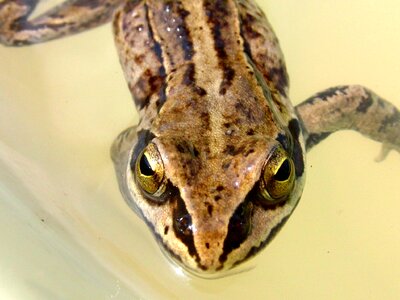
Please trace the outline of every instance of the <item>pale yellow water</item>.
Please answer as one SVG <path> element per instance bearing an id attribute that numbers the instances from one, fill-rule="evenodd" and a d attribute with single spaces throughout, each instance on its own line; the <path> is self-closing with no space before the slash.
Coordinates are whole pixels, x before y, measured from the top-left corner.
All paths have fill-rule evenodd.
<path id="1" fill-rule="evenodd" d="M 244 273 L 213 281 L 185 277 L 176 273 L 161 253 L 147 228 L 124 203 L 119 193 L 108 152 L 113 138 L 137 118 L 117 59 L 109 25 L 100 29 L 62 40 L 24 49 L 0 49 L 0 299 L 188 299 L 361 299 L 399 299 L 400 292 L 400 155 L 392 152 L 382 164 L 373 162 L 380 150 L 380 145 L 353 133 L 346 132 L 335 134 L 308 154 L 308 178 L 302 201 L 290 220 L 272 244 L 250 264 L 256 268 Z M 285 54 L 291 79 L 291 97 L 296 104 L 319 90 L 342 83 L 362 83 L 400 106 L 400 2 L 396 0 L 301 0 L 260 1 L 279 37 Z M 49 5 L 54 1 L 44 1 Z"/>

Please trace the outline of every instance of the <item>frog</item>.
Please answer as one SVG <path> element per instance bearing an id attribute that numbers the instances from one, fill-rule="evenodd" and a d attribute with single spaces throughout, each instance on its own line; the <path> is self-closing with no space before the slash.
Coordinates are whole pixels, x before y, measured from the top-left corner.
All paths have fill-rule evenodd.
<path id="1" fill-rule="evenodd" d="M 294 107 L 289 99 L 289 81 L 284 57 L 277 38 L 265 14 L 253 0 L 95 0 L 74 0 L 66 1 L 41 15 L 30 18 L 39 0 L 0 0 L 0 44 L 7 46 L 29 46 L 69 36 L 111 22 L 116 46 L 127 84 L 140 117 L 139 123 L 121 132 L 111 147 L 111 157 L 114 164 L 119 188 L 128 206 L 145 222 L 163 251 L 170 260 L 190 274 L 208 278 L 221 277 L 256 255 L 270 243 L 290 217 L 300 200 L 305 183 L 306 155 L 309 151 L 336 131 L 353 130 L 382 144 L 381 160 L 392 150 L 400 152 L 400 112 L 395 106 L 371 90 L 361 85 L 344 85 L 331 87 L 316 93 Z"/>

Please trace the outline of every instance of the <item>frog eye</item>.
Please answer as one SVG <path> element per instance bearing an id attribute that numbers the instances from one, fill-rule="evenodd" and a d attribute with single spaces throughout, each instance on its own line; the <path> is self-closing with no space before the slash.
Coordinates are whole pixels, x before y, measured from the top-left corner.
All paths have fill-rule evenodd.
<path id="1" fill-rule="evenodd" d="M 150 195 L 150 196 L 157 197 L 161 196 L 164 192 L 166 188 L 166 183 L 164 165 L 160 154 L 155 144 L 150 142 L 145 149 L 141 152 L 136 161 L 135 167 L 135 171 L 136 179 L 143 191 Z"/>
<path id="2" fill-rule="evenodd" d="M 286 200 L 294 187 L 295 171 L 293 160 L 288 155 L 286 151 L 281 146 L 277 146 L 265 165 L 263 171 L 261 181 L 260 179 L 259 193 L 263 201 L 267 204 L 274 204 Z"/>

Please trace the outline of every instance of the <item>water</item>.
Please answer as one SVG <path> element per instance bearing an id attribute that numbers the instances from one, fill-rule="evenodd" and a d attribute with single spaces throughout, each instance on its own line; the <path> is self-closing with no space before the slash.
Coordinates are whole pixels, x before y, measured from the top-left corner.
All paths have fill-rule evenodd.
<path id="1" fill-rule="evenodd" d="M 143 299 L 210 298 L 267 298 L 396 299 L 400 294 L 400 224 L 398 215 L 400 194 L 398 182 L 400 167 L 399 154 L 393 153 L 382 163 L 375 163 L 373 159 L 379 154 L 380 145 L 351 132 L 336 133 L 308 154 L 307 184 L 299 206 L 290 220 L 275 240 L 252 264 L 256 268 L 245 273 L 218 280 L 209 281 L 185 277 L 176 273 L 162 255 L 147 228 L 127 207 L 119 194 L 108 152 L 112 141 L 119 132 L 134 122 L 137 116 L 116 57 L 109 25 L 99 29 L 66 39 L 28 48 L 16 49 L 0 48 L 0 229 L 2 240 L 0 248 L 0 299 Z M 400 37 L 400 4 L 396 1 L 355 0 L 351 1 L 283 0 L 279 1 L 260 1 L 279 37 L 285 54 L 291 79 L 291 97 L 295 103 L 324 88 L 345 83 L 362 83 L 400 107 Z"/>

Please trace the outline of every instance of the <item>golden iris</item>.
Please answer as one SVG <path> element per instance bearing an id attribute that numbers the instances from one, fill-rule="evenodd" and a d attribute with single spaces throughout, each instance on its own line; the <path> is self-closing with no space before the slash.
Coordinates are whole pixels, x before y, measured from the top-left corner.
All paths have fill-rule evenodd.
<path id="1" fill-rule="evenodd" d="M 282 147 L 276 147 L 271 155 L 268 159 L 264 167 L 260 182 L 259 193 L 263 200 L 268 204 L 275 204 L 287 199 L 293 189 L 295 181 L 295 169 L 293 161 Z"/>
<path id="2" fill-rule="evenodd" d="M 158 150 L 156 145 L 153 143 L 149 143 L 145 149 L 141 152 L 136 161 L 135 167 L 136 179 L 139 184 L 144 192 L 155 197 L 161 196 L 166 188 L 165 171 L 164 166 L 161 155 Z"/>

